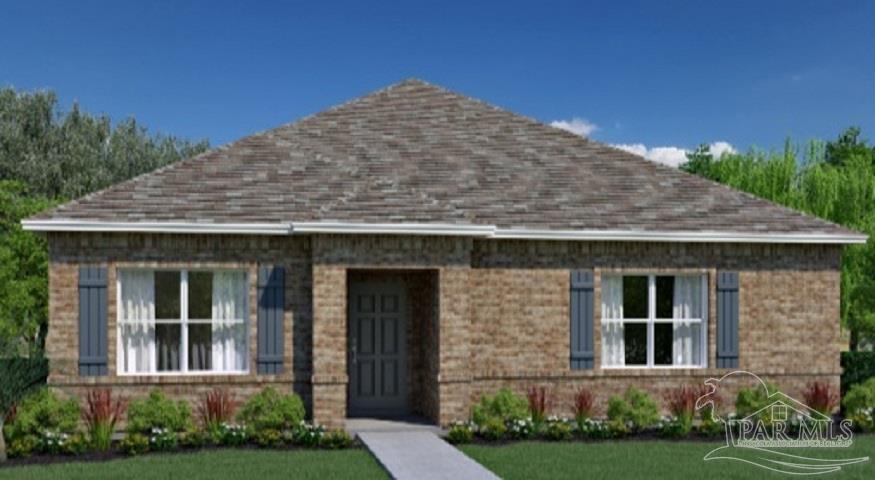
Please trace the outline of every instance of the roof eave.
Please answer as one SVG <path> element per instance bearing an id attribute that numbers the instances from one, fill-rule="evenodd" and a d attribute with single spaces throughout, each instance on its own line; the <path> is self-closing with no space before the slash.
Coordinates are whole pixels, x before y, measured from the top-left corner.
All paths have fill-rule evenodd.
<path id="1" fill-rule="evenodd" d="M 756 233 L 704 231 L 582 230 L 563 230 L 500 228 L 492 225 L 408 223 L 297 222 L 285 223 L 212 223 L 190 222 L 111 222 L 49 219 L 45 220 L 22 220 L 24 230 L 40 232 L 120 232 L 145 233 L 273 235 L 322 234 L 362 234 L 444 236 L 461 236 L 482 238 L 543 240 L 653 242 L 696 243 L 757 243 L 780 244 L 862 244 L 867 242 L 868 235 L 849 233 Z"/>

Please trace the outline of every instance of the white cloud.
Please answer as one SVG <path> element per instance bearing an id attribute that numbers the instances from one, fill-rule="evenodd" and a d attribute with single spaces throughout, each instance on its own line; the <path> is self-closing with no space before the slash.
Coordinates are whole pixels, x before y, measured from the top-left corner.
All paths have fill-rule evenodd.
<path id="1" fill-rule="evenodd" d="M 687 161 L 686 155 L 690 150 L 681 147 L 671 146 L 648 147 L 640 143 L 634 144 L 614 144 L 613 147 L 641 156 L 652 161 L 665 164 L 676 168 Z M 550 125 L 584 137 L 588 137 L 599 129 L 597 125 L 581 117 L 574 117 L 570 120 L 553 120 Z M 715 141 L 709 145 L 710 151 L 714 158 L 719 158 L 725 153 L 736 153 L 736 149 L 729 143 L 725 141 Z M 618 122 L 614 128 L 620 128 Z"/>
<path id="2" fill-rule="evenodd" d="M 647 147 L 643 144 L 615 144 L 614 147 L 643 157 L 649 160 L 675 167 L 687 161 L 686 155 L 690 150 L 674 146 Z M 710 151 L 715 158 L 718 158 L 725 153 L 735 153 L 736 151 L 729 142 L 721 141 L 710 143 Z"/>
<path id="3" fill-rule="evenodd" d="M 551 122 L 550 125 L 556 128 L 559 128 L 584 137 L 588 137 L 592 133 L 600 129 L 597 125 L 582 118 L 575 117 L 570 120 L 559 120 Z"/>

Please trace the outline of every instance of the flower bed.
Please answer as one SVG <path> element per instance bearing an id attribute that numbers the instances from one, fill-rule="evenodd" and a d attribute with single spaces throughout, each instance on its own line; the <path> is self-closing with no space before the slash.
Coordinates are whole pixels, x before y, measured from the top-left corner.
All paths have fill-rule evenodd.
<path id="1" fill-rule="evenodd" d="M 342 449 L 354 446 L 353 439 L 343 430 L 326 431 L 324 427 L 305 422 L 303 404 L 296 395 L 284 395 L 269 387 L 245 402 L 235 417 L 236 404 L 227 392 L 217 391 L 206 394 L 197 408 L 199 421 L 193 421 L 189 404 L 169 400 L 157 389 L 146 397 L 132 400 L 113 399 L 110 390 L 90 391 L 84 412 L 75 399 L 61 400 L 48 389 L 41 390 L 23 400 L 9 419 L 3 433 L 9 442 L 9 465 L 32 463 L 52 463 L 61 461 L 102 460 L 154 452 L 181 452 L 220 448 L 321 449 Z M 113 439 L 114 425 L 124 416 L 127 420 L 127 430 L 121 439 Z"/>

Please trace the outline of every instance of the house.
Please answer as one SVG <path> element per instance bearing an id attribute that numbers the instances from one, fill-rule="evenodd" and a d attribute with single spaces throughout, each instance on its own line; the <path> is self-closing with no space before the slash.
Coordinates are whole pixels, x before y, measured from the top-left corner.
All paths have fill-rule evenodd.
<path id="1" fill-rule="evenodd" d="M 863 235 L 417 80 L 408 80 L 290 124 L 252 136 L 60 206 L 23 222 L 25 229 L 46 233 L 50 252 L 49 332 L 45 346 L 51 361 L 50 386 L 77 396 L 98 385 L 132 397 L 158 386 L 174 397 L 194 399 L 214 387 L 228 388 L 240 400 L 267 385 L 301 393 L 315 421 L 337 427 L 349 416 L 391 416 L 415 413 L 442 425 L 468 416 L 473 401 L 506 385 L 521 392 L 535 384 L 552 389 L 555 409 L 566 412 L 574 392 L 585 386 L 601 401 L 634 385 L 653 394 L 740 368 L 760 374 L 793 393 L 815 379 L 839 385 L 840 259 L 843 245 L 867 241 Z"/>

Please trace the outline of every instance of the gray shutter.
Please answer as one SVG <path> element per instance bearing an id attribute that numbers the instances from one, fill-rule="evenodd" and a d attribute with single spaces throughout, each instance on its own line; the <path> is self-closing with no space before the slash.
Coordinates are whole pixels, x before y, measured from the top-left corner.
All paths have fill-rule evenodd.
<path id="1" fill-rule="evenodd" d="M 79 376 L 96 376 L 107 375 L 107 271 L 105 267 L 82 265 L 79 269 L 79 279 L 78 283 L 79 301 Z"/>
<path id="2" fill-rule="evenodd" d="M 593 346 L 594 312 L 593 270 L 577 270 L 571 272 L 570 285 L 570 300 L 571 346 L 570 365 L 571 369 L 594 369 L 594 350 Z"/>
<path id="3" fill-rule="evenodd" d="M 257 373 L 262 374 L 279 374 L 283 372 L 284 342 L 283 316 L 284 306 L 284 268 L 277 266 L 264 266 L 259 268 L 258 277 L 257 350 Z"/>
<path id="4" fill-rule="evenodd" d="M 719 271 L 717 277 L 717 368 L 739 368 L 739 274 L 735 272 L 729 272 Z"/>

